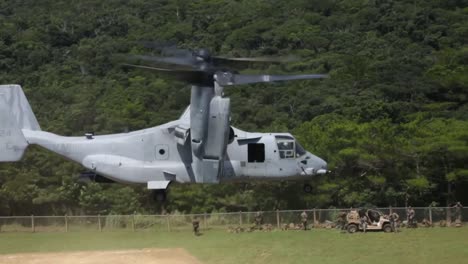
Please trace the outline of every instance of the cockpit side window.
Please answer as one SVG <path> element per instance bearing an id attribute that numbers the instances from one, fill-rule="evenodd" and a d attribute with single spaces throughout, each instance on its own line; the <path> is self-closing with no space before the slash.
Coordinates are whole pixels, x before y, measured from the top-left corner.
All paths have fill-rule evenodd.
<path id="1" fill-rule="evenodd" d="M 295 153 L 296 155 L 295 148 L 295 141 L 293 138 L 284 136 L 276 136 L 276 140 L 280 157 L 282 159 L 288 159 L 295 158 Z"/>
<path id="2" fill-rule="evenodd" d="M 296 158 L 304 155 L 307 153 L 303 147 L 292 137 L 288 136 L 278 135 L 280 136 L 275 136 L 279 153 L 281 159 L 285 159 Z"/>

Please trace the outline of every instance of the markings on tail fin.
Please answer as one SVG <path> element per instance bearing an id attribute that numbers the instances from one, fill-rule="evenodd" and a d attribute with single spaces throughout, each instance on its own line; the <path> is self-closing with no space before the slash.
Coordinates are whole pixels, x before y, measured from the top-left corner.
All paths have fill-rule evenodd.
<path id="1" fill-rule="evenodd" d="M 22 157 L 26 148 L 27 148 L 28 144 L 20 128 L 17 120 L 12 112 L 10 105 L 6 99 L 4 95 L 0 95 L 0 158 L 0 162 L 6 162 L 19 161 Z"/>

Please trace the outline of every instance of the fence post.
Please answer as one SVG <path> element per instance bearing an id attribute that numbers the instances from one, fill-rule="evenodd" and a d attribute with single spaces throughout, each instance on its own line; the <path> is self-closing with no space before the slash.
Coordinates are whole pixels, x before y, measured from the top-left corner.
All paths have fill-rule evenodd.
<path id="1" fill-rule="evenodd" d="M 279 230 L 280 228 L 280 218 L 279 211 L 277 208 L 276 213 L 277 227 Z"/>
<path id="2" fill-rule="evenodd" d="M 447 227 L 450 227 L 451 225 L 451 214 L 450 207 L 447 207 L 446 210 L 446 219 Z"/>
<path id="3" fill-rule="evenodd" d="M 31 215 L 31 230 L 33 234 L 35 232 L 35 228 L 34 215 Z"/>
<path id="4" fill-rule="evenodd" d="M 98 216 L 98 228 L 99 232 L 102 232 L 101 221 L 101 217 L 99 213 Z"/>
<path id="5" fill-rule="evenodd" d="M 68 217 L 66 213 L 64 217 L 65 223 L 65 232 L 68 232 Z"/>
<path id="6" fill-rule="evenodd" d="M 316 213 L 316 208 L 315 209 L 314 207 L 313 212 L 314 226 L 317 222 Z"/>
<path id="7" fill-rule="evenodd" d="M 135 232 L 135 212 L 132 216 L 132 231 Z"/>
<path id="8" fill-rule="evenodd" d="M 242 220 L 242 211 L 239 211 L 239 224 L 241 227 L 243 223 Z"/>
<path id="9" fill-rule="evenodd" d="M 204 216 L 204 228 L 206 231 L 207 225 L 207 214 L 205 211 Z"/>
<path id="10" fill-rule="evenodd" d="M 168 232 L 171 232 L 170 220 L 170 216 L 168 213 L 166 216 L 167 224 Z"/>
<path id="11" fill-rule="evenodd" d="M 431 225 L 432 226 L 433 226 L 432 215 L 432 206 L 429 206 L 429 221 Z"/>
<path id="12" fill-rule="evenodd" d="M 392 206 L 389 206 L 389 214 L 390 216 L 393 212 Z"/>

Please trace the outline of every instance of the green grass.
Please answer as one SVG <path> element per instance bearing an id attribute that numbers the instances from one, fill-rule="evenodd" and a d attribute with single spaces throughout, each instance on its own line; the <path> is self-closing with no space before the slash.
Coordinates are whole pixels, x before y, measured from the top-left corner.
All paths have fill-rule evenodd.
<path id="1" fill-rule="evenodd" d="M 189 232 L 136 232 L 126 231 L 104 232 L 36 233 L 0 233 L 0 254 L 23 252 L 49 252 L 87 250 L 131 249 L 140 248 L 168 248 L 181 247 L 186 249 L 204 263 L 375 263 L 381 264 L 386 263 L 468 263 L 468 227 L 462 228 L 403 229 L 401 233 L 372 233 L 342 234 L 338 231 L 324 229 L 308 231 L 280 231 L 231 234 L 220 230 L 206 231 L 202 236 L 196 237 Z"/>

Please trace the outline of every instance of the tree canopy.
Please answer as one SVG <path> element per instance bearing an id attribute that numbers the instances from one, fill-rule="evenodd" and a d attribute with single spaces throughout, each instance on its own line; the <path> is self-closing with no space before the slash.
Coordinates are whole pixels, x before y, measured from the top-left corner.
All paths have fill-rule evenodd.
<path id="1" fill-rule="evenodd" d="M 252 182 L 241 184 L 201 185 L 176 185 L 172 187 L 167 210 L 188 212 L 289 209 L 373 205 L 380 206 L 427 205 L 433 202 L 444 205 L 457 200 L 468 202 L 468 196 L 460 190 L 468 186 L 468 2 L 464 0 L 390 0 L 292 0 L 288 1 L 238 0 L 169 1 L 163 0 L 91 1 L 31 0 L 13 1 L 0 0 L 0 83 L 16 83 L 22 85 L 43 130 L 64 135 L 81 135 L 88 130 L 103 134 L 135 130 L 158 125 L 177 118 L 189 103 L 190 91 L 185 84 L 150 73 L 123 68 L 112 59 L 116 53 L 139 53 L 136 41 L 153 40 L 173 42 L 182 47 L 205 47 L 217 54 L 235 56 L 298 55 L 302 60 L 287 65 L 251 66 L 250 71 L 264 71 L 272 73 L 330 73 L 330 79 L 232 87 L 225 90 L 232 102 L 232 125 L 248 131 L 292 132 L 309 151 L 327 160 L 333 173 L 311 179 L 313 194 L 302 193 L 302 182 Z M 22 163 L 0 165 L 0 215 L 111 213 L 151 213 L 159 210 L 152 201 L 150 193 L 140 186 L 85 184 L 75 180 L 81 167 L 37 147 L 30 147 Z"/>

